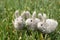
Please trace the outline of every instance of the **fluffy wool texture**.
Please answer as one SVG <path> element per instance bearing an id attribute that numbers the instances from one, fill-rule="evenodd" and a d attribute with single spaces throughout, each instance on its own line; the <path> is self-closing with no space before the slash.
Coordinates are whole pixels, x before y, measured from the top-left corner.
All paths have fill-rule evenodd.
<path id="1" fill-rule="evenodd" d="M 26 20 L 26 24 L 29 30 L 31 29 L 32 30 L 36 30 L 37 28 L 37 23 L 41 21 L 40 20 L 36 18 L 34 19 L 30 18 Z"/>
<path id="2" fill-rule="evenodd" d="M 19 29 L 23 29 L 25 22 L 25 20 L 21 17 L 23 16 L 19 16 L 19 10 L 16 10 L 15 13 L 15 17 L 16 17 L 13 22 L 15 28 L 19 30 Z"/>
<path id="3" fill-rule="evenodd" d="M 26 21 L 27 28 L 30 30 L 36 30 L 37 28 L 37 23 L 40 22 L 40 19 L 36 18 L 36 12 L 34 11 L 32 15 L 32 18 L 28 18 Z"/>
<path id="4" fill-rule="evenodd" d="M 43 16 L 40 12 L 38 15 L 38 18 L 36 18 L 36 11 L 33 12 L 32 17 L 31 16 L 30 12 L 29 11 L 25 11 L 22 13 L 21 14 L 19 17 L 19 10 L 16 10 L 15 13 L 15 17 L 16 17 L 13 22 L 15 28 L 18 29 L 23 29 L 25 26 L 26 25 L 28 30 L 34 30 L 38 29 L 44 33 L 50 33 L 54 31 L 58 25 L 58 22 L 56 20 L 52 19 L 47 19 L 47 18 L 46 14 L 43 14 Z M 26 18 L 26 19 L 25 20 L 25 18 Z"/>
<path id="5" fill-rule="evenodd" d="M 58 25 L 58 22 L 56 20 L 52 19 L 45 19 L 46 17 L 46 15 L 45 14 L 41 17 L 45 17 L 45 18 L 41 18 L 44 20 L 42 21 L 37 24 L 37 28 L 44 33 L 50 33 L 54 31 Z"/>

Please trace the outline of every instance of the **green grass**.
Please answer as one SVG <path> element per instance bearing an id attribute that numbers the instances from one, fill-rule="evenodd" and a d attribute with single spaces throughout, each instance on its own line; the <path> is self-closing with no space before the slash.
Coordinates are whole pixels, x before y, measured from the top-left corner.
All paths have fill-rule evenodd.
<path id="1" fill-rule="evenodd" d="M 52 18 L 58 21 L 59 24 L 58 27 L 57 27 L 55 32 L 48 34 L 48 37 L 47 35 L 46 40 L 60 40 L 60 0 L 0 0 L 0 40 L 19 40 L 21 37 L 21 40 L 43 40 L 41 33 L 42 32 L 34 31 L 30 32 L 28 31 L 27 33 L 27 30 L 21 30 L 19 31 L 15 30 L 14 25 L 13 27 L 12 21 L 14 18 L 14 13 L 16 9 L 17 11 L 17 8 L 20 12 L 20 13 L 25 10 L 29 10 L 31 13 L 31 15 L 33 11 L 36 10 L 38 15 L 39 12 L 44 13 L 46 13 L 49 18 Z"/>

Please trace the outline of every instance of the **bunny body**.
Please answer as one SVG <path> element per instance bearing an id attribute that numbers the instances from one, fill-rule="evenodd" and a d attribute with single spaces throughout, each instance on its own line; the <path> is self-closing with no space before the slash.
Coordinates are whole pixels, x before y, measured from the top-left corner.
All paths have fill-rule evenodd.
<path id="1" fill-rule="evenodd" d="M 45 23 L 41 22 L 39 22 L 37 28 L 38 26 L 38 29 L 45 33 L 49 33 L 53 32 L 56 28 L 58 24 L 57 21 L 56 21 L 52 19 L 47 19 Z"/>
<path id="2" fill-rule="evenodd" d="M 16 19 L 14 19 L 13 24 L 15 28 L 19 30 L 22 29 L 23 29 L 23 28 L 25 24 L 25 20 L 21 17 L 23 16 L 17 16 L 19 15 L 19 11 L 17 10 L 16 9 L 15 14 Z"/>
<path id="3" fill-rule="evenodd" d="M 26 25 L 27 25 L 29 30 L 36 30 L 37 28 L 37 23 L 40 22 L 40 19 L 36 18 L 36 13 L 34 12 L 32 16 L 32 18 L 28 18 L 26 21 Z"/>
<path id="4" fill-rule="evenodd" d="M 37 28 L 44 33 L 50 33 L 54 31 L 58 25 L 58 22 L 56 20 L 52 19 L 46 19 L 46 15 L 44 14 L 42 17 L 43 21 L 42 21 L 37 24 Z"/>

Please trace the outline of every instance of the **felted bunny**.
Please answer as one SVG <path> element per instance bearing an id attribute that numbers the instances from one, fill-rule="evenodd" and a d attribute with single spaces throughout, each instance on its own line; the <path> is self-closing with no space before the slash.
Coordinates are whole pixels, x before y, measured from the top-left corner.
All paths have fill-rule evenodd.
<path id="1" fill-rule="evenodd" d="M 23 29 L 23 28 L 25 24 L 25 20 L 21 17 L 23 16 L 19 16 L 19 10 L 16 10 L 15 13 L 15 18 L 13 22 L 14 27 L 19 30 L 22 29 Z"/>
<path id="2" fill-rule="evenodd" d="M 26 23 L 28 31 L 29 30 L 36 30 L 37 28 L 37 23 L 40 22 L 40 19 L 36 18 L 36 11 L 34 11 L 32 15 L 32 17 L 28 18 L 25 23 Z"/>
<path id="3" fill-rule="evenodd" d="M 25 20 L 31 17 L 31 15 L 29 11 L 23 11 L 21 14 L 21 15 Z"/>
<path id="4" fill-rule="evenodd" d="M 41 17 L 43 21 L 41 21 L 37 24 L 37 28 L 44 33 L 50 33 L 54 31 L 58 25 L 58 22 L 56 20 L 52 19 L 48 19 L 46 18 L 46 14 L 41 15 L 39 16 Z M 38 15 L 39 15 L 39 14 L 38 13 Z"/>

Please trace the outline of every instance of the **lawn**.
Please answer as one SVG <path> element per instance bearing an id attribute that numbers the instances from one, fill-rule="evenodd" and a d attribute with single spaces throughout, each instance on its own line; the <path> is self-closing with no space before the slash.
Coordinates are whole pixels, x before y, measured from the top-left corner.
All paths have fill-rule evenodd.
<path id="1" fill-rule="evenodd" d="M 60 40 L 60 0 L 0 0 L 0 40 Z M 33 11 L 36 10 L 37 13 L 37 15 L 40 11 L 41 13 L 46 13 L 47 14 L 48 18 L 51 18 L 54 19 L 58 21 L 58 26 L 55 31 L 49 34 L 45 34 L 45 37 L 44 38 L 42 37 L 43 36 L 42 33 L 40 31 L 32 31 L 31 32 L 26 30 L 25 28 L 24 30 L 16 30 L 13 25 L 12 23 L 12 20 L 14 20 L 14 12 L 15 12 L 15 10 L 19 10 L 20 13 L 21 15 L 21 12 L 23 12 L 24 10 L 28 10 L 32 14 Z M 46 35 L 48 36 L 46 37 Z M 45 39 L 44 39 L 45 38 Z"/>

